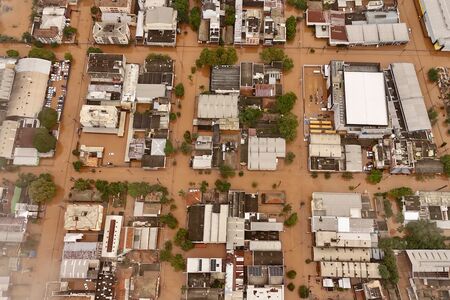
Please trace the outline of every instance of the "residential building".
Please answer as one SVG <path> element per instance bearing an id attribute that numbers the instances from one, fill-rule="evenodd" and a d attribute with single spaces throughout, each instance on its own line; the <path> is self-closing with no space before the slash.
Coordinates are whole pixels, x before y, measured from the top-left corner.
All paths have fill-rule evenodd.
<path id="1" fill-rule="evenodd" d="M 220 16 L 224 14 L 223 10 L 221 10 L 221 6 L 220 1 L 216 0 L 207 0 L 202 2 L 202 18 L 199 30 L 198 40 L 199 42 L 214 43 L 219 43 L 221 35 L 221 31 Z"/>
<path id="2" fill-rule="evenodd" d="M 444 0 L 415 0 L 414 2 L 416 5 L 419 15 L 419 19 L 423 22 L 425 31 L 427 31 L 428 35 L 436 50 L 445 51 L 450 51 L 450 28 L 448 23 L 448 19 L 450 16 L 449 5 L 448 1 Z"/>
<path id="3" fill-rule="evenodd" d="M 64 229 L 68 231 L 100 231 L 103 219 L 103 206 L 99 205 L 89 204 L 85 204 L 81 205 L 77 204 L 71 204 L 67 206 L 66 211 L 64 217 Z"/>
<path id="4" fill-rule="evenodd" d="M 91 83 L 95 82 L 98 83 L 119 84 L 123 83 L 125 74 L 125 69 L 126 59 L 124 55 L 120 54 L 98 53 L 90 53 L 88 61 L 87 72 L 90 77 Z"/>
<path id="5" fill-rule="evenodd" d="M 23 217 L 13 218 L 15 217 L 8 217 L 2 216 L 0 219 L 0 243 L 21 243 L 24 241 L 26 230 L 27 222 L 27 218 Z"/>
<path id="6" fill-rule="evenodd" d="M 33 38 L 45 44 L 58 43 L 62 43 L 63 35 L 63 31 L 66 25 L 66 9 L 64 8 L 54 6 L 50 6 L 43 9 L 41 17 L 38 21 L 33 23 L 32 32 Z"/>
<path id="7" fill-rule="evenodd" d="M 207 294 L 209 299 L 222 299 L 224 292 L 223 286 L 225 282 L 224 261 L 220 258 L 187 258 L 186 279 L 186 285 L 187 289 L 186 294 L 186 299 L 195 299 L 204 298 L 203 295 Z"/>
<path id="8" fill-rule="evenodd" d="M 132 4 L 132 0 L 95 0 L 95 6 L 99 7 L 100 11 L 103 13 L 131 13 Z"/>
<path id="9" fill-rule="evenodd" d="M 97 44 L 117 44 L 128 45 L 130 38 L 130 31 L 127 23 L 95 22 L 93 29 L 93 38 Z"/>
<path id="10" fill-rule="evenodd" d="M 6 113 L 14 82 L 15 70 L 14 70 L 17 60 L 16 58 L 0 58 L 0 124 L 6 117 Z"/>
<path id="11" fill-rule="evenodd" d="M 170 46 L 174 47 L 176 43 L 177 25 L 177 11 L 170 7 L 153 7 L 146 10 L 145 15 L 144 26 L 143 26 L 145 38 L 144 39 L 144 43 L 151 46 Z"/>
<path id="12" fill-rule="evenodd" d="M 83 130 L 90 131 L 99 131 L 103 129 L 112 129 L 112 133 L 115 133 L 114 129 L 117 129 L 119 118 L 117 107 L 111 106 L 83 105 L 80 112 L 80 123 L 83 127 Z"/>

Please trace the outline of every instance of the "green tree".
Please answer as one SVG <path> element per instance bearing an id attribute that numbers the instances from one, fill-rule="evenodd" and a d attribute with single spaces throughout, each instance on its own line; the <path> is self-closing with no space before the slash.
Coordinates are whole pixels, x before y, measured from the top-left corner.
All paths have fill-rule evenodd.
<path id="1" fill-rule="evenodd" d="M 437 122 L 438 114 L 434 108 L 429 108 L 427 112 L 428 114 L 429 119 L 432 125 L 433 125 Z"/>
<path id="2" fill-rule="evenodd" d="M 283 49 L 274 47 L 269 47 L 271 48 L 264 48 L 260 53 L 260 57 L 263 62 L 267 64 L 269 64 L 275 61 L 279 61 L 283 63 L 283 69 L 284 71 L 288 71 L 292 69 L 293 67 L 293 63 L 292 59 L 287 56 L 284 52 Z"/>
<path id="3" fill-rule="evenodd" d="M 181 23 L 189 23 L 189 1 L 187 0 L 175 0 L 173 1 L 172 2 L 172 6 L 177 12 L 177 20 Z"/>
<path id="4" fill-rule="evenodd" d="M 31 173 L 19 173 L 18 178 L 15 183 L 15 186 L 22 188 L 25 188 L 29 186 L 31 182 L 37 179 L 36 175 L 35 175 Z"/>
<path id="5" fill-rule="evenodd" d="M 38 113 L 38 118 L 42 126 L 50 130 L 56 125 L 57 121 L 58 115 L 55 109 L 49 107 L 45 107 Z"/>
<path id="6" fill-rule="evenodd" d="M 63 29 L 63 33 L 64 37 L 69 38 L 67 37 L 72 37 L 73 35 L 77 33 L 77 29 L 71 26 L 67 26 Z"/>
<path id="7" fill-rule="evenodd" d="M 175 149 L 171 141 L 169 140 L 167 140 L 166 143 L 164 150 L 165 154 L 168 156 L 174 153 L 175 153 Z"/>
<path id="8" fill-rule="evenodd" d="M 295 279 L 297 274 L 298 273 L 294 270 L 291 270 L 287 272 L 286 275 L 289 279 Z"/>
<path id="9" fill-rule="evenodd" d="M 288 284 L 287 287 L 289 291 L 294 291 L 295 287 L 295 284 L 291 282 L 291 283 Z"/>
<path id="10" fill-rule="evenodd" d="M 128 184 L 128 193 L 131 197 L 135 198 L 139 198 L 147 196 L 150 191 L 150 186 L 148 183 L 144 182 L 133 182 Z"/>
<path id="11" fill-rule="evenodd" d="M 159 255 L 160 261 L 167 262 L 171 261 L 173 258 L 173 256 L 170 250 L 164 249 L 160 251 Z"/>
<path id="12" fill-rule="evenodd" d="M 190 12 L 189 20 L 191 27 L 194 31 L 198 31 L 200 26 L 201 20 L 201 12 L 200 8 L 196 6 L 197 7 L 193 7 Z"/>
<path id="13" fill-rule="evenodd" d="M 73 61 L 73 57 L 71 53 L 70 52 L 66 52 L 64 55 L 64 59 L 69 61 L 71 62 Z"/>
<path id="14" fill-rule="evenodd" d="M 171 265 L 174 269 L 176 271 L 182 271 L 186 269 L 186 264 L 185 260 L 181 254 L 176 254 L 176 255 L 172 257 L 171 261 Z"/>
<path id="15" fill-rule="evenodd" d="M 233 26 L 235 23 L 235 7 L 231 5 L 226 5 L 225 14 L 225 25 L 229 26 Z"/>
<path id="16" fill-rule="evenodd" d="M 215 188 L 220 192 L 228 192 L 231 187 L 231 184 L 225 180 L 222 181 L 222 180 L 217 179 L 215 182 Z"/>
<path id="17" fill-rule="evenodd" d="M 183 135 L 183 138 L 186 143 L 191 144 L 192 142 L 192 137 L 190 131 L 186 130 Z"/>
<path id="18" fill-rule="evenodd" d="M 435 68 L 430 68 L 427 73 L 429 81 L 433 82 L 437 82 L 439 79 L 439 73 L 437 69 Z"/>
<path id="19" fill-rule="evenodd" d="M 7 50 L 6 53 L 8 57 L 15 57 L 13 58 L 19 57 L 19 52 L 17 50 L 9 49 L 11 50 Z"/>
<path id="20" fill-rule="evenodd" d="M 47 178 L 41 177 L 39 177 L 39 178 L 31 182 L 28 190 L 30 198 L 35 202 L 39 204 L 42 204 L 47 203 L 53 199 L 55 197 L 56 193 L 56 186 L 52 180 L 47 180 Z"/>
<path id="21" fill-rule="evenodd" d="M 109 183 L 108 188 L 108 194 L 112 196 L 119 197 L 123 195 L 127 190 L 127 184 L 123 182 L 117 181 L 119 182 L 113 182 Z"/>
<path id="22" fill-rule="evenodd" d="M 445 249 L 446 246 L 444 242 L 445 238 L 442 234 L 442 230 L 436 226 L 436 223 L 429 222 L 428 220 L 421 220 L 417 221 L 409 222 L 405 227 L 405 240 L 409 249 Z"/>
<path id="23" fill-rule="evenodd" d="M 236 49 L 229 47 L 223 48 L 225 47 L 219 47 L 214 49 L 204 48 L 201 52 L 199 57 L 196 61 L 196 65 L 199 69 L 205 66 L 226 65 L 232 65 L 236 63 L 238 59 Z"/>
<path id="24" fill-rule="evenodd" d="M 203 194 L 204 193 L 206 192 L 209 185 L 207 181 L 203 180 L 200 185 L 200 190 Z"/>
<path id="25" fill-rule="evenodd" d="M 292 6 L 299 10 L 305 11 L 306 10 L 308 6 L 307 5 L 307 1 L 305 0 L 288 0 L 287 3 Z"/>
<path id="26" fill-rule="evenodd" d="M 174 244 L 180 247 L 182 250 L 187 251 L 188 251 L 194 248 L 193 242 L 189 240 L 188 236 L 188 232 L 186 229 L 182 228 L 179 228 L 174 238 Z"/>
<path id="27" fill-rule="evenodd" d="M 260 109 L 256 109 L 251 107 L 246 107 L 245 109 L 240 111 L 239 116 L 240 121 L 244 124 L 249 127 L 252 127 L 256 125 L 257 121 L 261 118 L 263 113 Z"/>
<path id="28" fill-rule="evenodd" d="M 184 154 L 186 155 L 191 153 L 192 149 L 192 146 L 186 142 L 184 141 L 183 141 L 180 147 L 180 151 Z"/>
<path id="29" fill-rule="evenodd" d="M 294 40 L 296 35 L 297 19 L 295 16 L 290 16 L 286 21 L 286 38 L 289 42 L 290 41 Z"/>
<path id="30" fill-rule="evenodd" d="M 79 161 L 81 160 L 76 160 L 78 161 L 75 161 L 72 163 L 73 167 L 76 172 L 80 172 L 82 167 L 84 166 L 83 162 Z"/>
<path id="31" fill-rule="evenodd" d="M 284 221 L 284 225 L 288 227 L 291 227 L 297 224 L 298 220 L 298 216 L 297 213 L 293 213 Z"/>
<path id="32" fill-rule="evenodd" d="M 31 43 L 33 40 L 33 38 L 30 32 L 26 31 L 28 32 L 24 32 L 22 35 L 22 40 L 26 43 Z"/>
<path id="33" fill-rule="evenodd" d="M 446 174 L 446 176 L 450 177 L 450 155 L 446 154 L 441 157 L 440 160 L 443 164 L 444 166 L 444 174 Z"/>
<path id="34" fill-rule="evenodd" d="M 380 182 L 381 182 L 383 174 L 381 170 L 373 169 L 372 169 L 369 174 L 368 174 L 366 179 L 369 183 L 373 184 L 377 184 Z"/>
<path id="35" fill-rule="evenodd" d="M 99 7 L 95 6 L 92 6 L 90 10 L 92 15 L 96 15 L 99 14 L 100 10 Z"/>
<path id="36" fill-rule="evenodd" d="M 309 297 L 309 288 L 307 286 L 303 285 L 302 284 L 299 288 L 298 292 L 300 297 L 300 298 L 305 299 Z"/>
<path id="37" fill-rule="evenodd" d="M 87 50 L 87 55 L 88 55 L 92 53 L 103 53 L 103 50 L 97 47 L 89 47 Z"/>
<path id="38" fill-rule="evenodd" d="M 286 153 L 285 162 L 287 164 L 291 164 L 294 160 L 296 156 L 293 152 L 288 152 Z"/>
<path id="39" fill-rule="evenodd" d="M 38 128 L 36 131 L 35 135 L 33 138 L 33 146 L 41 153 L 46 153 L 50 151 L 55 149 L 56 143 L 56 138 L 52 135 L 50 134 L 46 128 Z"/>
<path id="40" fill-rule="evenodd" d="M 172 213 L 168 213 L 168 214 L 160 216 L 160 222 L 165 225 L 166 225 L 171 229 L 175 229 L 178 225 L 178 220 L 174 217 Z"/>
<path id="41" fill-rule="evenodd" d="M 389 280 L 390 276 L 390 274 L 387 268 L 384 264 L 380 264 L 378 267 L 378 269 L 382 279 L 387 280 Z"/>
<path id="42" fill-rule="evenodd" d="M 278 121 L 277 126 L 281 136 L 288 142 L 292 141 L 296 138 L 297 134 L 298 121 L 295 115 L 290 113 L 289 112 L 288 114 L 281 116 Z"/>
<path id="43" fill-rule="evenodd" d="M 47 49 L 41 48 L 33 48 L 29 51 L 28 56 L 28 57 L 33 58 L 38 58 L 51 61 L 54 61 L 56 58 L 55 54 L 51 51 Z"/>
<path id="44" fill-rule="evenodd" d="M 180 83 L 175 86 L 174 91 L 176 97 L 180 98 L 184 96 L 185 91 L 183 83 Z"/>
<path id="45" fill-rule="evenodd" d="M 74 183 L 74 189 L 80 191 L 82 191 L 87 190 L 91 188 L 91 185 L 89 179 L 78 178 Z"/>
<path id="46" fill-rule="evenodd" d="M 294 92 L 290 92 L 278 97 L 277 97 L 275 106 L 277 111 L 282 114 L 286 114 L 292 110 L 297 99 L 297 97 Z"/>
<path id="47" fill-rule="evenodd" d="M 221 177 L 225 179 L 236 176 L 235 175 L 235 171 L 231 166 L 224 164 L 220 166 L 219 169 Z"/>
<path id="48" fill-rule="evenodd" d="M 389 196 L 398 199 L 400 199 L 405 196 L 409 196 L 414 194 L 412 189 L 408 187 L 398 187 L 400 188 L 395 188 L 390 190 L 388 193 Z"/>

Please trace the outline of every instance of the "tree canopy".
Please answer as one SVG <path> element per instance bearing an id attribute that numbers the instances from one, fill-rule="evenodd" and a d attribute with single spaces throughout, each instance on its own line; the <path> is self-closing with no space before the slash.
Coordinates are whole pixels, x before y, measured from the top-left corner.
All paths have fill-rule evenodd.
<path id="1" fill-rule="evenodd" d="M 90 180 L 88 179 L 78 178 L 74 183 L 74 189 L 79 190 L 77 191 L 82 191 L 87 190 L 91 188 Z"/>
<path id="2" fill-rule="evenodd" d="M 291 227 L 297 224 L 298 220 L 298 216 L 297 213 L 293 213 L 284 221 L 284 225 L 288 227 Z"/>
<path id="3" fill-rule="evenodd" d="M 418 220 L 420 221 L 409 222 L 405 227 L 405 240 L 409 249 L 443 249 L 447 247 L 444 242 L 445 238 L 442 234 L 442 230 L 436 226 L 436 223 L 429 222 L 428 220 Z"/>
<path id="4" fill-rule="evenodd" d="M 240 122 L 249 127 L 252 127 L 256 125 L 257 121 L 261 118 L 263 113 L 260 109 L 250 107 L 246 107 L 245 109 L 240 111 L 239 116 Z"/>
<path id="5" fill-rule="evenodd" d="M 229 26 L 233 26 L 235 23 L 235 16 L 236 12 L 235 11 L 235 7 L 231 5 L 226 5 L 225 12 L 225 25 Z"/>
<path id="6" fill-rule="evenodd" d="M 196 65 L 199 69 L 205 66 L 224 65 L 232 65 L 236 63 L 238 59 L 237 53 L 235 49 L 230 47 L 219 47 L 214 49 L 204 48 L 201 53 L 199 57 L 196 61 Z"/>
<path id="7" fill-rule="evenodd" d="M 70 61 L 70 62 L 73 61 L 73 56 L 70 52 L 66 52 L 64 55 L 64 59 Z"/>
<path id="8" fill-rule="evenodd" d="M 223 180 L 217 179 L 215 182 L 215 186 L 218 191 L 221 192 L 227 192 L 231 188 L 231 184 L 225 180 Z"/>
<path id="9" fill-rule="evenodd" d="M 11 50 L 7 50 L 6 53 L 8 57 L 19 57 L 19 52 L 17 50 L 9 49 Z"/>
<path id="10" fill-rule="evenodd" d="M 289 113 L 280 117 L 278 121 L 277 126 L 281 136 L 288 142 L 292 141 L 296 138 L 297 134 L 298 121 L 295 115 L 291 113 Z"/>
<path id="11" fill-rule="evenodd" d="M 46 153 L 50 151 L 55 149 L 56 143 L 56 138 L 52 135 L 50 134 L 46 128 L 38 128 L 33 139 L 33 146 L 41 153 Z"/>
<path id="12" fill-rule="evenodd" d="M 286 21 L 286 37 L 287 41 L 291 41 L 295 39 L 296 34 L 297 20 L 295 16 L 290 16 Z"/>
<path id="13" fill-rule="evenodd" d="M 185 92 L 185 91 L 183 83 L 179 83 L 175 86 L 174 90 L 175 96 L 179 98 L 183 97 Z"/>
<path id="14" fill-rule="evenodd" d="M 173 256 L 170 262 L 172 267 L 173 267 L 175 271 L 182 271 L 186 269 L 186 264 L 185 260 L 181 254 L 175 254 L 177 255 Z"/>
<path id="15" fill-rule="evenodd" d="M 305 11 L 308 7 L 307 2 L 307 0 L 288 0 L 287 3 L 292 6 L 299 10 Z"/>
<path id="16" fill-rule="evenodd" d="M 171 229 L 175 229 L 178 225 L 178 220 L 174 217 L 172 213 L 169 213 L 165 215 L 161 215 L 160 218 L 161 223 L 168 226 Z"/>
<path id="17" fill-rule="evenodd" d="M 450 177 L 450 155 L 446 154 L 441 157 L 440 160 L 442 162 L 444 166 L 444 172 L 446 175 L 446 176 Z"/>
<path id="18" fill-rule="evenodd" d="M 186 251 L 188 251 L 194 248 L 193 242 L 189 240 L 188 236 L 188 232 L 186 229 L 182 228 L 180 228 L 177 232 L 174 238 L 174 244 L 178 246 L 183 250 Z"/>
<path id="19" fill-rule="evenodd" d="M 15 183 L 15 186 L 22 188 L 28 187 L 32 181 L 36 180 L 37 178 L 37 176 L 31 173 L 19 173 L 18 178 Z"/>
<path id="20" fill-rule="evenodd" d="M 169 156 L 170 155 L 176 152 L 176 150 L 173 145 L 171 141 L 169 140 L 167 140 L 166 143 L 164 150 L 165 154 Z"/>
<path id="21" fill-rule="evenodd" d="M 66 37 L 71 37 L 75 34 L 77 33 L 77 29 L 71 26 L 66 26 L 63 30 L 63 35 Z"/>
<path id="22" fill-rule="evenodd" d="M 309 297 L 309 288 L 307 286 L 303 285 L 301 285 L 300 287 L 299 285 L 299 290 L 298 290 L 300 298 L 305 299 Z"/>
<path id="23" fill-rule="evenodd" d="M 429 81 L 433 82 L 437 82 L 439 79 L 439 73 L 437 69 L 435 68 L 430 68 L 428 71 L 427 75 L 429 80 Z"/>
<path id="24" fill-rule="evenodd" d="M 269 47 L 271 48 L 264 48 L 260 53 L 260 57 L 263 62 L 267 64 L 269 64 L 273 62 L 274 61 L 278 61 L 282 62 L 284 71 L 288 71 L 292 69 L 294 65 L 292 59 L 290 58 L 285 54 L 283 49 L 274 47 Z"/>
<path id="25" fill-rule="evenodd" d="M 376 184 L 380 182 L 381 182 L 383 174 L 381 170 L 374 169 L 373 168 L 367 176 L 367 181 L 372 184 Z"/>
<path id="26" fill-rule="evenodd" d="M 45 107 L 38 113 L 38 118 L 42 126 L 50 130 L 56 125 L 57 121 L 58 115 L 55 109 L 49 107 Z"/>
<path id="27" fill-rule="evenodd" d="M 51 61 L 54 61 L 56 58 L 55 54 L 51 51 L 47 49 L 43 48 L 37 48 L 35 47 L 31 49 L 28 54 L 28 57 L 33 58 L 38 58 Z"/>
<path id="28" fill-rule="evenodd" d="M 399 279 L 399 275 L 397 267 L 395 255 L 392 249 L 384 249 L 384 257 L 379 267 L 380 275 L 381 275 L 383 279 L 388 280 L 393 284 L 397 284 Z"/>
<path id="29" fill-rule="evenodd" d="M 46 203 L 50 201 L 55 197 L 56 193 L 56 186 L 53 181 L 46 176 L 40 176 L 35 180 L 31 182 L 28 191 L 31 199 L 35 202 L 40 204 L 42 203 Z"/>
<path id="30" fill-rule="evenodd" d="M 172 2 L 172 6 L 177 12 L 177 20 L 181 23 L 189 23 L 189 1 L 187 0 L 175 0 L 173 1 Z"/>
<path id="31" fill-rule="evenodd" d="M 275 106 L 277 111 L 282 114 L 286 114 L 292 110 L 297 99 L 297 97 L 294 92 L 289 92 L 285 94 L 277 97 Z"/>
<path id="32" fill-rule="evenodd" d="M 411 188 L 407 187 L 398 187 L 400 188 L 395 188 L 390 190 L 388 193 L 389 196 L 397 199 L 407 196 L 413 195 L 413 191 Z"/>
<path id="33" fill-rule="evenodd" d="M 196 6 L 197 7 L 193 7 L 190 12 L 189 21 L 191 26 L 194 31 L 198 31 L 200 26 L 201 20 L 201 12 L 200 8 Z"/>

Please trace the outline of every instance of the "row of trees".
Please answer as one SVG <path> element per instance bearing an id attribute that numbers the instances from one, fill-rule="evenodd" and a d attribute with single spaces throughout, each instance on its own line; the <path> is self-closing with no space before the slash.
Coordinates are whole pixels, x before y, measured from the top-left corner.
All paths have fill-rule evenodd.
<path id="1" fill-rule="evenodd" d="M 214 49 L 204 48 L 201 53 L 199 57 L 196 61 L 197 68 L 201 68 L 205 66 L 226 65 L 232 65 L 236 63 L 238 59 L 238 57 L 235 49 L 230 47 L 219 47 Z"/>
<path id="2" fill-rule="evenodd" d="M 260 58 L 264 63 L 269 64 L 278 61 L 282 63 L 282 67 L 284 71 L 289 71 L 293 68 L 294 64 L 293 65 L 293 60 L 287 56 L 282 48 L 271 47 L 269 48 L 264 48 L 260 53 Z"/>

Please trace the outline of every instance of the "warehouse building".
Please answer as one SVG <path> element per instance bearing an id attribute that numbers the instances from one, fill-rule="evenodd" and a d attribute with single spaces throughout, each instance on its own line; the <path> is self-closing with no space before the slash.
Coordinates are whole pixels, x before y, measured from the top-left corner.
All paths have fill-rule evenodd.
<path id="1" fill-rule="evenodd" d="M 415 0 L 416 7 L 419 13 L 419 18 L 423 23 L 426 30 L 436 50 L 445 51 L 450 51 L 450 28 L 449 24 L 450 12 L 450 5 L 449 1 L 445 0 Z"/>

